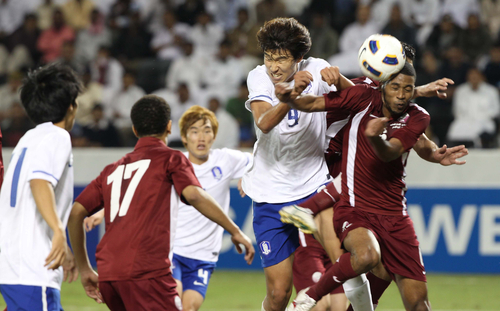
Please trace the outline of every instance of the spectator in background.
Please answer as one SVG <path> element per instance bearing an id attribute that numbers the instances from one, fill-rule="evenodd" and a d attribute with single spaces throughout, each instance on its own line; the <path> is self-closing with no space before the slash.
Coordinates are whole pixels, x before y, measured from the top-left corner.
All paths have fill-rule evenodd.
<path id="1" fill-rule="evenodd" d="M 215 22 L 222 26 L 225 31 L 228 32 L 235 28 L 238 23 L 238 16 L 239 12 L 242 8 L 247 9 L 248 5 L 248 0 L 207 0 L 206 3 L 206 11 L 210 13 L 214 18 Z"/>
<path id="2" fill-rule="evenodd" d="M 258 20 L 268 21 L 277 17 L 282 17 L 286 9 L 285 4 L 280 0 L 261 0 L 255 7 Z"/>
<path id="3" fill-rule="evenodd" d="M 234 149 L 239 147 L 240 134 L 239 125 L 235 118 L 225 110 L 217 96 L 210 98 L 208 102 L 208 109 L 212 111 L 216 116 L 219 125 L 218 129 L 219 129 L 217 137 L 212 147 L 216 149 L 225 148 L 229 148 Z"/>
<path id="4" fill-rule="evenodd" d="M 128 27 L 130 23 L 130 17 L 133 12 L 137 12 L 139 9 L 138 5 L 133 2 L 133 0 L 118 0 L 110 7 L 109 18 L 109 25 L 111 29 L 115 30 L 119 30 L 123 28 Z"/>
<path id="5" fill-rule="evenodd" d="M 463 30 L 460 42 L 461 47 L 469 59 L 470 63 L 475 63 L 481 56 L 487 54 L 491 45 L 492 41 L 489 32 L 486 27 L 481 24 L 478 14 L 470 14 L 468 18 L 468 24 L 467 28 Z"/>
<path id="6" fill-rule="evenodd" d="M 91 122 L 83 127 L 83 136 L 87 141 L 88 146 L 95 147 L 120 147 L 120 137 L 119 133 L 117 129 L 114 125 L 112 121 L 105 117 L 104 111 L 104 107 L 101 103 L 96 103 L 93 107 L 91 111 Z"/>
<path id="7" fill-rule="evenodd" d="M 61 7 L 68 25 L 72 27 L 76 31 L 80 30 L 85 29 L 90 25 L 91 17 L 91 13 L 95 6 L 94 2 L 91 0 L 67 0 Z"/>
<path id="8" fill-rule="evenodd" d="M 130 14 L 128 26 L 121 29 L 116 40 L 112 46 L 112 54 L 124 64 L 129 63 L 132 61 L 136 61 L 153 55 L 150 47 L 151 35 L 146 28 L 141 22 L 140 17 L 139 10 L 136 10 Z"/>
<path id="9" fill-rule="evenodd" d="M 211 21 L 211 17 L 208 12 L 204 11 L 199 13 L 197 17 L 197 23 L 193 27 L 188 39 L 193 43 L 194 47 L 194 55 L 209 59 L 217 54 L 219 47 L 220 42 L 224 39 L 224 32 L 223 28 L 219 25 Z"/>
<path id="10" fill-rule="evenodd" d="M 458 86 L 453 99 L 453 114 L 455 118 L 449 129 L 448 136 L 448 140 L 458 143 L 462 143 L 468 146 L 491 148 L 496 146 L 496 136 L 497 130 L 495 120 L 499 116 L 500 110 L 500 103 L 498 89 L 484 82 L 484 77 L 480 71 L 476 68 L 471 68 L 467 73 L 467 83 Z"/>
<path id="11" fill-rule="evenodd" d="M 16 71 L 9 74 L 7 84 L 0 86 L 0 122 L 9 117 L 9 113 L 11 108 L 14 103 L 19 103 L 20 101 L 19 89 L 22 83 L 23 76 L 21 72 Z"/>
<path id="12" fill-rule="evenodd" d="M 499 34 L 500 26 L 500 1 L 496 0 L 481 0 L 481 16 L 489 30 L 490 34 L 492 38 L 497 38 Z"/>
<path id="13" fill-rule="evenodd" d="M 22 25 L 25 13 L 25 8 L 21 1 L 17 0 L 0 0 L 0 44 L 4 43 L 5 39 L 11 34 L 18 28 Z"/>
<path id="14" fill-rule="evenodd" d="M 389 21 L 387 25 L 382 29 L 382 33 L 391 35 L 395 37 L 399 40 L 405 42 L 410 45 L 416 47 L 416 33 L 415 29 L 404 22 L 402 16 L 401 12 L 401 8 L 399 4 L 396 4 L 392 7 Z"/>
<path id="15" fill-rule="evenodd" d="M 185 0 L 185 2 L 178 6 L 176 12 L 177 17 L 179 22 L 185 23 L 194 26 L 197 22 L 197 16 L 206 10 L 203 0 Z"/>
<path id="16" fill-rule="evenodd" d="M 24 109 L 19 101 L 14 101 L 8 111 L 9 118 L 2 123 L 2 147 L 15 147 L 23 135 L 29 130 L 33 128 L 33 123 L 28 117 Z"/>
<path id="17" fill-rule="evenodd" d="M 7 44 L 7 48 L 10 53 L 6 61 L 7 72 L 18 71 L 23 68 L 30 67 L 38 63 L 41 55 L 37 48 L 37 42 L 41 32 L 40 31 L 37 26 L 37 19 L 35 14 L 26 14 L 23 25 L 10 35 Z M 2 62 L 1 58 L 0 62 Z"/>
<path id="18" fill-rule="evenodd" d="M 103 88 L 101 84 L 92 80 L 91 77 L 90 69 L 86 69 L 82 77 L 82 81 L 84 88 L 82 93 L 77 97 L 78 107 L 75 118 L 76 122 L 80 125 L 87 125 L 92 121 L 92 117 L 91 113 L 93 108 L 96 103 L 101 103 L 103 99 Z"/>
<path id="19" fill-rule="evenodd" d="M 115 58 L 111 57 L 110 50 L 107 46 L 101 46 L 98 51 L 96 59 L 92 62 L 91 66 L 91 70 L 92 80 L 97 82 L 103 85 L 103 100 L 107 105 L 112 95 L 116 93 L 122 89 L 122 85 L 124 69 L 120 62 L 118 62 Z"/>
<path id="20" fill-rule="evenodd" d="M 253 130 L 253 126 L 254 122 L 253 119 L 252 114 L 248 112 L 245 108 L 245 103 L 248 99 L 249 92 L 247 87 L 246 80 L 243 80 L 239 87 L 239 91 L 236 97 L 229 99 L 226 106 L 226 111 L 230 114 L 235 118 L 239 125 L 240 133 L 240 147 L 252 147 L 255 140 L 255 136 Z"/>
<path id="21" fill-rule="evenodd" d="M 429 36 L 433 29 L 434 25 L 438 23 L 439 19 L 439 0 L 419 0 L 417 1 L 409 1 L 407 2 L 409 10 L 409 16 L 406 17 L 405 20 L 408 24 L 412 24 L 417 30 L 416 40 L 419 46 L 424 46 Z"/>
<path id="22" fill-rule="evenodd" d="M 313 44 L 310 51 L 309 50 L 309 55 L 317 58 L 326 59 L 337 53 L 338 49 L 338 35 L 336 31 L 329 25 L 329 20 L 326 14 L 321 12 L 317 12 L 312 15 L 312 22 L 309 30 Z"/>
<path id="23" fill-rule="evenodd" d="M 470 14 L 476 14 L 480 12 L 479 1 L 477 0 L 442 0 L 441 9 L 441 15 L 449 15 L 456 24 L 462 28 L 467 28 L 467 19 Z"/>
<path id="24" fill-rule="evenodd" d="M 207 91 L 212 94 L 217 94 L 224 102 L 232 96 L 236 95 L 240 81 L 244 78 L 245 73 L 241 71 L 241 62 L 236 58 L 231 55 L 231 47 L 229 41 L 225 40 L 219 44 L 219 51 L 215 57 L 207 62 L 202 72 L 202 85 L 206 87 Z"/>
<path id="25" fill-rule="evenodd" d="M 188 84 L 190 89 L 195 90 L 200 88 L 202 81 L 202 72 L 203 72 L 205 63 L 202 58 L 193 54 L 193 43 L 186 41 L 182 45 L 184 56 L 174 60 L 170 66 L 166 78 L 166 87 L 172 91 L 176 91 L 181 82 Z"/>
<path id="26" fill-rule="evenodd" d="M 240 8 L 237 17 L 238 21 L 236 26 L 232 30 L 228 32 L 227 38 L 231 44 L 231 48 L 232 54 L 238 57 L 245 55 L 246 53 L 249 36 L 249 32 L 252 26 L 249 20 L 249 13 L 247 8 Z"/>
<path id="27" fill-rule="evenodd" d="M 450 47 L 459 44 L 461 35 L 461 29 L 454 23 L 450 15 L 444 15 L 439 24 L 435 26 L 426 43 L 426 48 L 431 49 L 434 53 L 440 57 L 442 57 L 445 51 Z"/>
<path id="28" fill-rule="evenodd" d="M 182 148 L 183 146 L 180 133 L 179 125 L 178 123 L 183 113 L 189 108 L 197 104 L 194 99 L 187 83 L 179 83 L 179 84 L 176 90 L 176 94 L 170 98 L 163 98 L 170 101 L 168 101 L 171 108 L 171 116 L 172 124 L 171 133 L 169 136 L 168 145 L 171 147 L 175 147 Z M 204 104 L 199 106 L 205 106 Z M 157 95 L 161 96 L 160 94 Z"/>
<path id="29" fill-rule="evenodd" d="M 71 40 L 72 41 L 65 41 L 62 46 L 61 50 L 60 57 L 54 60 L 68 66 L 80 76 L 84 73 L 86 67 L 86 63 L 83 58 L 76 54 L 75 49 L 75 42 Z"/>
<path id="30" fill-rule="evenodd" d="M 109 46 L 111 43 L 111 32 L 107 27 L 105 23 L 104 17 L 98 9 L 93 9 L 90 15 L 90 23 L 88 27 L 80 31 L 77 36 L 76 45 L 77 54 L 88 62 L 92 61 L 96 56 L 100 46 Z"/>
<path id="31" fill-rule="evenodd" d="M 361 74 L 361 70 L 359 69 L 358 58 L 358 52 L 359 48 L 366 39 L 369 36 L 380 31 L 376 24 L 370 22 L 370 7 L 365 5 L 358 5 L 356 16 L 356 21 L 345 28 L 340 37 L 339 44 L 340 52 L 327 60 L 333 66 L 339 66 L 341 72 L 347 76 L 357 76 Z"/>
<path id="32" fill-rule="evenodd" d="M 462 49 L 457 46 L 451 46 L 445 53 L 443 61 L 440 70 L 440 77 L 447 77 L 451 79 L 455 82 L 455 85 L 459 85 L 465 82 L 468 70 L 470 66 L 466 59 Z M 453 94 L 454 86 L 450 86 L 447 90 Z M 451 97 L 448 98 L 451 99 Z"/>
<path id="33" fill-rule="evenodd" d="M 186 39 L 190 32 L 189 25 L 182 23 L 178 23 L 174 12 L 170 11 L 165 11 L 163 18 L 163 25 L 153 32 L 153 37 L 151 43 L 151 47 L 156 54 L 157 58 L 168 60 L 173 60 L 183 56 L 182 45 L 183 41 Z"/>
<path id="34" fill-rule="evenodd" d="M 500 89 L 500 43 L 496 43 L 490 50 L 489 55 L 489 60 L 484 70 L 484 73 L 488 82 L 493 85 Z"/>
<path id="35" fill-rule="evenodd" d="M 135 102 L 145 95 L 144 90 L 135 84 L 135 75 L 129 71 L 123 75 L 123 88 L 113 96 L 109 106 L 109 110 L 110 114 L 121 134 L 122 140 L 125 146 L 132 146 L 135 144 L 136 140 L 131 128 L 132 125 L 130 117 L 131 109 Z"/>
<path id="36" fill-rule="evenodd" d="M 441 145 L 445 143 L 448 130 L 448 128 L 453 119 L 451 108 L 451 102 L 448 100 L 442 100 L 437 97 L 420 97 L 416 99 L 417 103 L 428 111 L 431 116 L 430 124 L 430 128 L 432 140 L 437 141 L 437 143 Z M 425 85 L 441 78 L 439 70 L 439 61 L 431 51 L 427 50 L 422 55 L 421 60 L 417 64 L 417 80 L 416 85 Z M 455 87 L 450 85 L 449 88 Z"/>
<path id="37" fill-rule="evenodd" d="M 42 54 L 42 60 L 45 64 L 53 61 L 60 56 L 62 46 L 65 41 L 71 41 L 75 39 L 75 33 L 70 27 L 66 25 L 62 11 L 60 9 L 56 9 L 53 14 L 53 20 L 52 27 L 48 29 L 43 31 L 39 38 L 37 45 L 38 49 Z"/>
<path id="38" fill-rule="evenodd" d="M 53 0 L 43 0 L 43 4 L 40 5 L 37 9 L 36 13 L 38 17 L 38 26 L 42 31 L 45 30 L 49 29 L 52 25 L 53 21 L 53 14 L 56 9 L 59 5 L 55 4 Z"/>

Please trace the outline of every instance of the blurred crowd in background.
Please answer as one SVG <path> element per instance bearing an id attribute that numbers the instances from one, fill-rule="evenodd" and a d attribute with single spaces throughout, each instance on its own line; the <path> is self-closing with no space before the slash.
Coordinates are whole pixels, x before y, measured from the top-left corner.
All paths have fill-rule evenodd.
<path id="1" fill-rule="evenodd" d="M 494 0 L 0 0 L 0 123 L 4 146 L 15 146 L 20 137 L 33 126 L 23 111 L 18 92 L 23 77 L 29 70 L 50 62 L 61 62 L 69 65 L 81 76 L 86 90 L 78 99 L 79 108 L 72 136 L 74 147 L 110 147 L 133 146 L 136 141 L 131 131 L 130 108 L 143 95 L 151 93 L 164 97 L 172 108 L 173 129 L 168 144 L 174 147 L 182 146 L 177 122 L 184 111 L 192 105 L 201 105 L 214 111 L 219 121 L 219 133 L 214 147 L 251 147 L 255 140 L 252 115 L 243 107 L 248 95 L 246 76 L 255 66 L 263 63 L 263 56 L 257 45 L 256 34 L 265 21 L 278 17 L 295 17 L 309 29 L 313 42 L 311 51 L 306 55 L 325 59 L 347 76 L 354 77 L 361 75 L 357 61 L 358 48 L 368 36 L 374 33 L 390 34 L 416 48 L 417 85 L 426 84 L 442 77 L 452 78 L 456 84 L 449 87 L 447 99 L 421 98 L 415 100 L 432 115 L 428 135 L 439 144 L 464 144 L 476 148 L 499 148 L 500 84 L 500 1 Z"/>

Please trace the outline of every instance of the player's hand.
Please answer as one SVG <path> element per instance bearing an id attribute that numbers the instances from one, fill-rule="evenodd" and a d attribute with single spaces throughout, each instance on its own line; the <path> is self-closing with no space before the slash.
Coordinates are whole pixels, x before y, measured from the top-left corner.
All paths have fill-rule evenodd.
<path id="1" fill-rule="evenodd" d="M 52 247 L 50 252 L 45 261 L 45 268 L 47 265 L 49 270 L 54 270 L 60 267 L 63 263 L 66 257 L 68 252 L 67 248 L 66 235 L 63 230 L 55 230 L 52 240 Z"/>
<path id="2" fill-rule="evenodd" d="M 326 82 L 329 86 L 333 85 L 337 86 L 340 84 L 340 80 L 341 76 L 338 66 L 330 66 L 332 67 L 327 67 L 323 69 L 320 71 L 322 78 L 322 80 Z"/>
<path id="3" fill-rule="evenodd" d="M 101 224 L 104 218 L 104 209 L 102 209 L 102 210 L 98 212 L 91 216 L 84 219 L 84 227 L 87 233 L 88 232 L 90 231 L 94 228 L 100 224 Z"/>
<path id="4" fill-rule="evenodd" d="M 386 127 L 387 123 L 389 119 L 385 117 L 381 117 L 383 118 L 377 118 L 370 120 L 367 124 L 365 131 L 365 135 L 368 137 L 377 137 L 381 135 Z"/>
<path id="5" fill-rule="evenodd" d="M 98 287 L 98 275 L 94 270 L 90 269 L 81 272 L 81 281 L 87 296 L 93 299 L 98 303 L 103 303 L 103 299 Z"/>
<path id="6" fill-rule="evenodd" d="M 243 191 L 242 186 L 242 179 L 240 178 L 239 182 L 238 180 L 238 184 L 237 187 L 240 195 L 243 199 L 246 195 L 247 194 Z"/>
<path id="7" fill-rule="evenodd" d="M 448 149 L 447 145 L 443 145 L 442 147 L 433 152 L 433 155 L 435 162 L 439 163 L 444 166 L 455 165 L 462 165 L 466 163 L 466 160 L 461 161 L 457 159 L 459 159 L 467 155 L 468 155 L 468 149 L 463 145 L 456 146 Z"/>
<path id="8" fill-rule="evenodd" d="M 255 254 L 255 250 L 250 239 L 240 230 L 236 233 L 236 234 L 232 235 L 231 239 L 236 248 L 237 251 L 240 255 L 243 251 L 240 245 L 243 245 L 245 249 L 245 260 L 249 266 L 251 264 L 254 258 Z"/>
<path id="9" fill-rule="evenodd" d="M 294 94 L 295 92 L 297 96 L 301 94 L 308 86 L 313 80 L 313 77 L 311 73 L 307 71 L 298 71 L 294 76 L 294 83 L 295 81 L 293 92 Z"/>
<path id="10" fill-rule="evenodd" d="M 419 87 L 415 89 L 416 91 L 414 97 L 434 97 L 436 96 L 441 99 L 447 99 L 447 93 L 448 85 L 453 85 L 454 81 L 448 78 L 443 78 L 427 84 Z"/>
<path id="11" fill-rule="evenodd" d="M 66 282 L 70 283 L 77 280 L 78 278 L 78 269 L 77 269 L 73 254 L 69 249 L 67 255 L 67 256 L 62 266 L 63 266 L 63 270 L 64 274 L 63 281 L 68 281 Z"/>
<path id="12" fill-rule="evenodd" d="M 295 89 L 288 83 L 284 82 L 280 82 L 275 85 L 275 93 L 280 102 L 287 103 L 295 99 L 297 94 L 292 91 Z M 295 96 L 292 97 L 292 92 Z"/>

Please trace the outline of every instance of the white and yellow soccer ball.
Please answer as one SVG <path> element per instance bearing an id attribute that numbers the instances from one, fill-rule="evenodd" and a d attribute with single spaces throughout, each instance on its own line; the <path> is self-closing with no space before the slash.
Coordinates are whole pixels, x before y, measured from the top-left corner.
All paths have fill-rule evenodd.
<path id="1" fill-rule="evenodd" d="M 367 38 L 360 48 L 358 56 L 359 64 L 364 75 L 381 82 L 389 80 L 392 75 L 400 71 L 405 64 L 406 58 L 401 42 L 393 36 L 378 34 L 374 34 Z"/>

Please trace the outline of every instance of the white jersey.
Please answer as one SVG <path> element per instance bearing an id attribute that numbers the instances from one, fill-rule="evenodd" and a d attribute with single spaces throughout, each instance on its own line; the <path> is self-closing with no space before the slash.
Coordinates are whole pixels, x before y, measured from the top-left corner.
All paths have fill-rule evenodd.
<path id="1" fill-rule="evenodd" d="M 204 261 L 217 262 L 222 242 L 223 228 L 210 220 L 204 216 L 193 207 L 185 204 L 181 202 L 179 207 L 176 233 L 173 250 L 174 253 L 181 256 Z M 242 177 L 246 169 L 252 163 L 252 154 L 224 148 L 211 150 L 207 162 L 200 165 L 193 164 L 195 174 L 204 190 L 208 192 L 222 208 L 226 215 L 229 211 L 230 197 L 230 181 Z"/>
<path id="2" fill-rule="evenodd" d="M 283 120 L 268 133 L 263 133 L 256 125 L 257 140 L 253 149 L 254 160 L 252 166 L 243 177 L 243 190 L 253 201 L 261 203 L 282 203 L 289 202 L 306 197 L 315 191 L 319 186 L 331 180 L 324 158 L 326 125 L 326 112 L 306 113 L 292 109 Z M 249 91 L 249 99 L 245 104 L 246 108 L 251 111 L 250 105 L 252 101 L 261 100 L 269 103 L 273 106 L 279 105 L 279 101 L 275 94 L 274 85 L 267 73 L 265 65 L 261 65 L 252 70 L 248 76 L 247 83 Z M 320 70 L 330 66 L 325 60 L 310 57 L 300 62 L 298 66 L 298 71 L 309 71 L 313 76 L 313 80 L 303 93 L 319 95 L 336 90 L 335 86 L 330 87 L 321 77 Z"/>
<path id="3" fill-rule="evenodd" d="M 51 249 L 53 232 L 42 217 L 37 208 L 30 187 L 30 180 L 39 179 L 49 181 L 54 188 L 57 214 L 66 228 L 73 200 L 73 186 L 72 148 L 69 132 L 48 122 L 39 125 L 25 134 L 14 149 L 9 166 L 6 172 L 0 195 L 0 284 L 12 284 L 38 286 L 43 286 L 60 289 L 63 276 L 63 269 L 49 270 L 44 266 L 45 260 Z"/>

